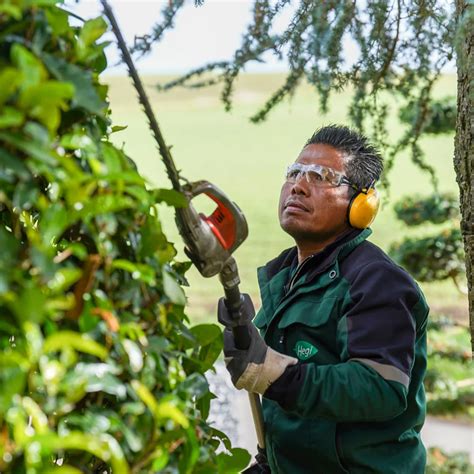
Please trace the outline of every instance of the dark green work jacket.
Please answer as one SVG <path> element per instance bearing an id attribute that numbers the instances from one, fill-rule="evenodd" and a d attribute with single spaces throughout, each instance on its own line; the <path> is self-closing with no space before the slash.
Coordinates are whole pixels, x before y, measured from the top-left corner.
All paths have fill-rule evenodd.
<path id="1" fill-rule="evenodd" d="M 290 368 L 264 393 L 263 406 L 268 460 L 273 474 L 333 474 L 344 473 L 423 474 L 427 457 L 419 435 L 425 416 L 425 397 L 422 383 L 426 367 L 426 324 L 429 310 L 422 294 L 414 280 L 379 248 L 366 240 L 371 231 L 353 231 L 298 266 L 296 248 L 287 250 L 258 271 L 262 305 L 254 320 L 266 342 L 275 350 L 298 358 L 300 363 Z"/>

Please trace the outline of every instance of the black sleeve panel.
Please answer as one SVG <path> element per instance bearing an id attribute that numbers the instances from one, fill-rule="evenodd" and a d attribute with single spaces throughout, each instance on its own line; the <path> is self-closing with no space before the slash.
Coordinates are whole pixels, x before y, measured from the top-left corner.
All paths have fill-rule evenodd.
<path id="1" fill-rule="evenodd" d="M 397 368 L 409 377 L 413 361 L 417 324 L 414 312 L 414 308 L 420 299 L 420 295 L 415 284 L 409 275 L 401 269 L 386 261 L 377 261 L 366 265 L 357 273 L 351 284 L 350 291 L 351 303 L 347 313 L 348 351 L 349 358 L 365 359 Z"/>
<path id="2" fill-rule="evenodd" d="M 288 410 L 292 409 L 294 407 L 304 381 L 306 369 L 306 364 L 296 364 L 298 365 L 288 366 L 283 374 L 273 383 L 270 386 L 263 395 L 266 398 L 277 402 L 283 409 Z"/>

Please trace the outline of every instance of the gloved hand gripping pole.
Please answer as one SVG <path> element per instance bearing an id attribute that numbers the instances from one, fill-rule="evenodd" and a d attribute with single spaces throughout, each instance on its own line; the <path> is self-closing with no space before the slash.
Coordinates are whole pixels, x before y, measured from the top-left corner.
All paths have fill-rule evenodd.
<path id="1" fill-rule="evenodd" d="M 240 279 L 237 266 L 235 260 L 232 256 L 226 263 L 223 269 L 219 274 L 219 278 L 224 289 L 225 297 L 225 303 L 227 310 L 236 324 L 232 329 L 234 339 L 236 348 L 243 350 L 249 349 L 250 343 L 250 336 L 245 322 L 252 317 L 247 313 L 244 302 L 244 299 L 239 289 Z M 255 393 L 248 393 L 249 400 L 256 433 L 258 446 L 263 452 L 265 449 L 265 443 L 264 424 L 261 403 L 259 395 Z M 251 311 L 254 311 L 252 306 Z"/>

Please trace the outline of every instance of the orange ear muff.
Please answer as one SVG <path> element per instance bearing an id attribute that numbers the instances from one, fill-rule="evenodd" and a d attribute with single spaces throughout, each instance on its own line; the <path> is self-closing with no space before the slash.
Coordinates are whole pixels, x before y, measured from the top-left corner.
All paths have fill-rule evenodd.
<path id="1" fill-rule="evenodd" d="M 355 228 L 362 229 L 369 227 L 374 220 L 380 205 L 380 200 L 378 191 L 374 188 L 370 188 L 367 190 L 361 190 L 353 196 L 349 205 L 348 214 L 348 219 L 351 226 Z"/>

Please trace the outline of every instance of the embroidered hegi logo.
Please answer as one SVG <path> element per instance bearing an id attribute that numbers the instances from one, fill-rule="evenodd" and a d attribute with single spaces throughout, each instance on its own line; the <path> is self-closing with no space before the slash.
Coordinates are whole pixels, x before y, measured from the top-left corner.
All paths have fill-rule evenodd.
<path id="1" fill-rule="evenodd" d="M 298 341 L 295 346 L 294 348 L 294 352 L 295 352 L 299 360 L 306 360 L 315 355 L 318 351 L 318 350 L 315 346 L 308 342 L 304 341 Z"/>

